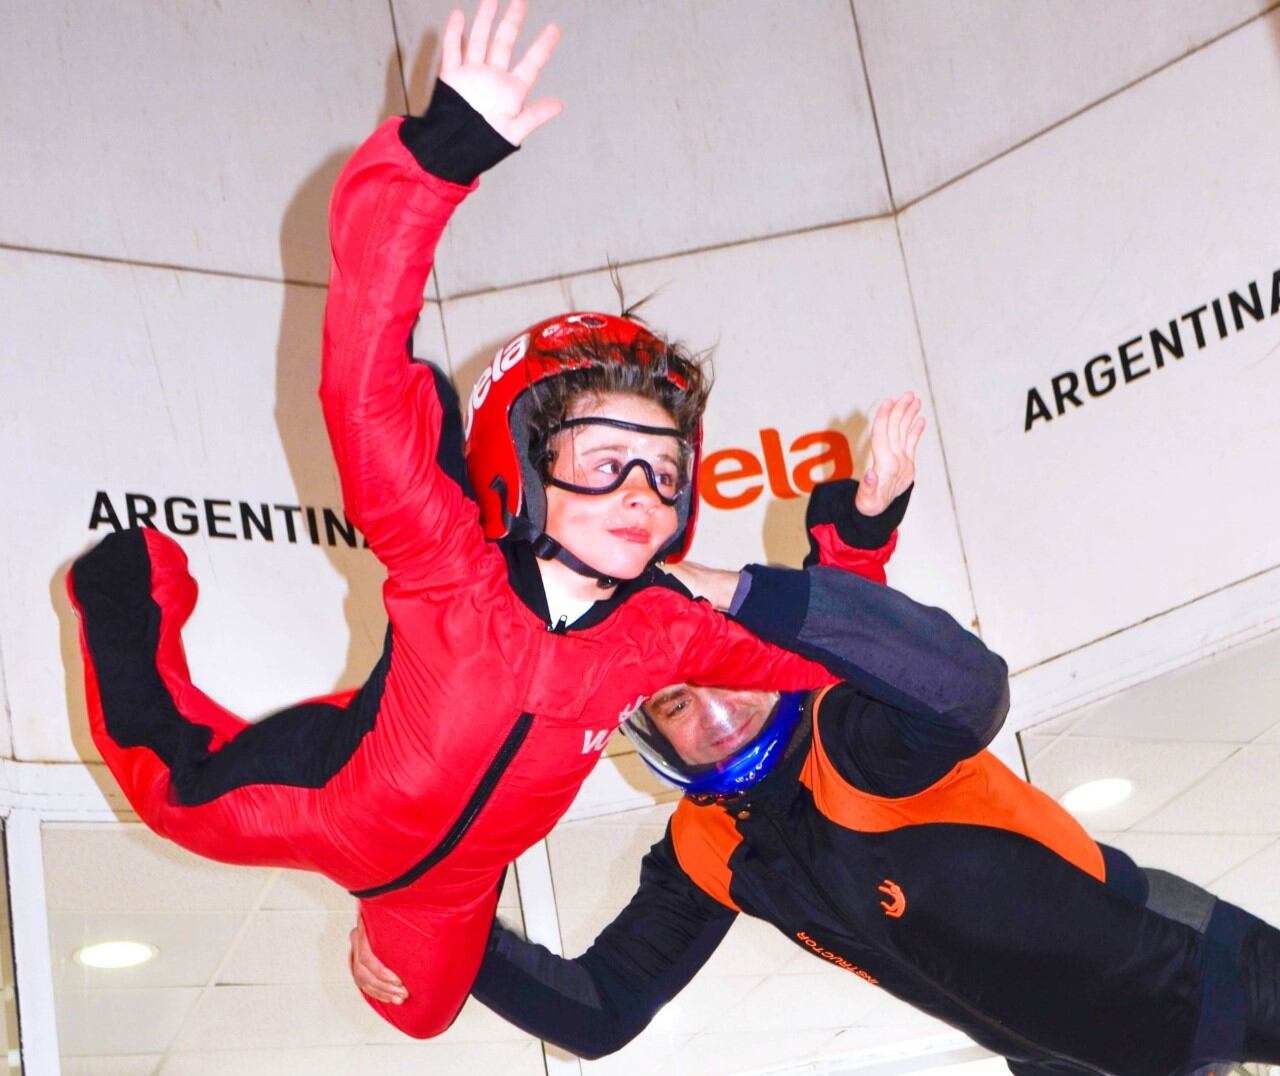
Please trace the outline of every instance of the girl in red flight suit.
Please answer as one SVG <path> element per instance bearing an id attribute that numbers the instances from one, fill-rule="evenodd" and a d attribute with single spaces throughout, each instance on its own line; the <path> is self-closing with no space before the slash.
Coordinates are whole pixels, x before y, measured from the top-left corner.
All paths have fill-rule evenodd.
<path id="1" fill-rule="evenodd" d="M 675 680 L 784 690 L 816 687 L 833 679 L 823 667 L 758 641 L 653 567 L 658 558 L 678 558 L 690 543 L 697 500 L 693 483 L 704 392 L 696 366 L 634 321 L 592 314 L 565 315 L 534 327 L 500 350 L 470 398 L 467 474 L 456 398 L 440 371 L 409 359 L 406 348 L 441 231 L 478 176 L 559 111 L 558 102 L 524 102 L 558 35 L 549 25 L 514 69 L 507 71 L 524 6 L 514 0 L 489 41 L 497 0 L 482 0 L 464 54 L 461 12 L 451 16 L 443 38 L 441 78 L 426 116 L 390 119 L 353 155 L 336 184 L 331 211 L 332 270 L 325 316 L 322 400 L 348 512 L 388 572 L 383 596 L 389 622 L 384 655 L 359 691 L 300 704 L 251 725 L 220 707 L 191 684 L 179 634 L 197 594 L 178 545 L 151 529 L 111 535 L 74 565 L 68 584 L 80 617 L 91 728 L 98 748 L 136 811 L 156 832 L 217 861 L 318 870 L 356 895 L 371 944 L 394 967 L 417 970 L 410 1003 L 374 1006 L 397 1027 L 420 1038 L 444 1031 L 460 1009 L 479 966 L 506 865 L 551 830 L 596 762 L 609 732 L 638 699 Z"/>

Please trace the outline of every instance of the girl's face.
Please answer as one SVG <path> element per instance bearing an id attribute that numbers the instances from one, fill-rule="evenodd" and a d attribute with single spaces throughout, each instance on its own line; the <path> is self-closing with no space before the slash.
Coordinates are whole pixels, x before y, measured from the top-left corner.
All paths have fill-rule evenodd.
<path id="1" fill-rule="evenodd" d="M 546 532 L 581 560 L 602 573 L 618 579 L 636 578 L 673 536 L 678 524 L 676 508 L 663 503 L 640 466 L 635 466 L 618 489 L 598 495 L 572 492 L 550 485 L 546 488 L 547 507 Z M 684 483 L 680 441 L 675 435 L 657 435 L 603 425 L 586 424 L 559 431 L 551 439 L 551 477 L 581 487 L 604 487 L 612 483 L 632 459 L 642 459 L 650 465 L 664 497 L 673 498 Z M 672 428 L 674 418 L 658 403 L 641 397 L 613 393 L 582 396 L 574 405 L 568 418 L 608 418 L 645 426 Z"/>

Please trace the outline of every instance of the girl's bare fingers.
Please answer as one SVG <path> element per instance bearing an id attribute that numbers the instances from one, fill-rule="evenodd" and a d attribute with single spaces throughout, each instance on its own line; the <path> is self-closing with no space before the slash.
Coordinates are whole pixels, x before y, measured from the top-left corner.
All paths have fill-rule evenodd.
<path id="1" fill-rule="evenodd" d="M 919 441 L 927 424 L 926 418 L 922 416 L 916 418 L 909 430 L 904 443 L 904 453 L 913 465 Z"/>
<path id="2" fill-rule="evenodd" d="M 526 0 L 510 0 L 506 10 L 496 29 L 488 54 L 488 62 L 506 71 L 509 66 L 516 41 L 526 13 Z"/>
<path id="3" fill-rule="evenodd" d="M 517 145 L 521 144 L 532 132 L 558 115 L 563 111 L 563 103 L 557 99 L 546 98 L 532 103 L 526 106 L 518 117 L 512 122 L 511 141 Z"/>
<path id="4" fill-rule="evenodd" d="M 894 400 L 890 420 L 892 432 L 896 437 L 900 438 L 903 427 L 903 418 L 914 399 L 913 394 L 905 393 Z"/>
<path id="5" fill-rule="evenodd" d="M 481 0 L 476 10 L 466 48 L 465 59 L 468 64 L 484 64 L 487 55 L 491 28 L 496 13 L 498 0 Z"/>
<path id="6" fill-rule="evenodd" d="M 534 83 L 553 53 L 560 38 L 560 28 L 554 23 L 549 23 L 537 36 L 511 73 L 528 87 Z"/>
<path id="7" fill-rule="evenodd" d="M 450 15 L 446 23 L 442 39 L 440 76 L 445 79 L 454 70 L 461 65 L 462 59 L 461 39 L 465 23 L 465 13 L 460 9 L 455 9 Z"/>
<path id="8" fill-rule="evenodd" d="M 889 423 L 892 410 L 892 402 L 889 398 L 879 404 L 873 417 L 870 434 L 871 462 L 872 467 L 877 459 L 882 459 L 890 449 L 889 431 Z"/>
<path id="9" fill-rule="evenodd" d="M 899 418 L 896 434 L 899 445 L 904 442 L 908 432 L 918 417 L 922 408 L 922 401 L 917 397 L 913 397 L 903 410 Z"/>

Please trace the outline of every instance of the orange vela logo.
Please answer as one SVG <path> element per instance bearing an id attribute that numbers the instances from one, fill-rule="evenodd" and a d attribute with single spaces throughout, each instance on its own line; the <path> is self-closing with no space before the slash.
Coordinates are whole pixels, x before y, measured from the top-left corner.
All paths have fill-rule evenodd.
<path id="1" fill-rule="evenodd" d="M 802 434 L 785 449 L 778 429 L 766 428 L 759 431 L 759 453 L 741 448 L 728 448 L 711 452 L 702 459 L 698 475 L 700 496 L 712 508 L 726 510 L 742 508 L 756 501 L 767 488 L 778 499 L 791 499 L 811 492 L 817 483 L 830 479 L 845 479 L 853 476 L 853 458 L 848 438 L 838 430 L 826 430 Z M 802 453 L 798 459 L 789 458 Z"/>

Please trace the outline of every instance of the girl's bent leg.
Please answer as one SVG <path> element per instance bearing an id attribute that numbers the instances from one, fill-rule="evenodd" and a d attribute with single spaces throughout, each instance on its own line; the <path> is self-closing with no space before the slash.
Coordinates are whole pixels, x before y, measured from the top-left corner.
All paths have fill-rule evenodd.
<path id="1" fill-rule="evenodd" d="M 170 772 L 188 769 L 246 728 L 247 723 L 220 707 L 191 684 L 180 632 L 194 607 L 197 589 L 179 545 L 159 532 L 138 529 L 111 534 L 76 562 L 68 576 L 68 589 L 81 621 L 81 637 L 90 728 L 96 745 L 132 805 L 145 820 L 149 803 L 167 791 Z"/>
<path id="2" fill-rule="evenodd" d="M 327 777 L 348 755 L 332 749 L 331 739 L 359 743 L 350 726 L 364 717 L 345 707 L 349 694 L 300 704 L 256 723 L 248 723 L 216 704 L 190 682 L 180 631 L 193 610 L 197 590 L 180 547 L 168 537 L 151 530 L 129 530 L 110 535 L 74 564 L 67 581 L 79 615 L 89 722 L 95 744 L 135 811 L 152 829 L 188 850 L 223 862 L 316 869 L 344 882 L 354 873 L 347 854 L 328 837 L 319 803 Z M 315 773 L 314 752 L 338 759 Z"/>
<path id="3" fill-rule="evenodd" d="M 388 1004 L 363 995 L 370 1005 L 385 1019 L 407 1035 L 422 1039 L 442 1034 L 452 1024 L 466 1000 L 481 964 L 497 905 L 499 886 L 494 882 L 472 900 L 459 900 L 452 890 L 447 899 L 424 901 L 421 895 L 410 890 L 400 902 L 396 894 L 361 902 L 360 913 L 372 952 L 401 978 L 410 995 L 401 1005 Z"/>

